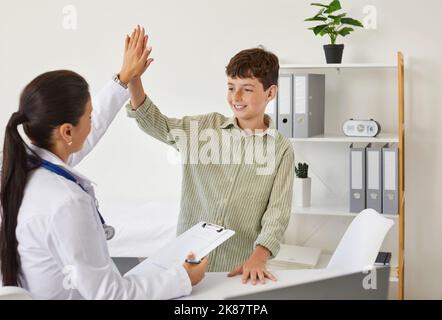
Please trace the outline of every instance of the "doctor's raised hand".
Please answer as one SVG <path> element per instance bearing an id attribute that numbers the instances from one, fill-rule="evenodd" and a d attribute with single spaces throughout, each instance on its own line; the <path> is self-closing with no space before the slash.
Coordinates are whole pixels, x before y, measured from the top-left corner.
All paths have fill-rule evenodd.
<path id="1" fill-rule="evenodd" d="M 68 164 L 74 166 L 78 164 L 95 146 L 100 140 L 125 102 L 129 99 L 134 100 L 133 94 L 128 90 L 128 84 L 133 82 L 141 76 L 146 70 L 152 61 L 149 57 L 151 49 L 147 47 L 147 37 L 143 28 L 136 26 L 129 37 L 127 34 L 124 43 L 124 51 L 122 67 L 118 73 L 113 77 L 113 81 L 109 81 L 97 94 L 92 97 L 92 104 L 93 108 L 92 115 L 92 129 L 81 149 L 74 152 L 68 159 Z"/>
<path id="2" fill-rule="evenodd" d="M 151 50 L 151 48 L 147 46 L 148 37 L 145 33 L 144 27 L 137 26 L 133 31 L 130 37 L 126 35 L 125 43 L 124 58 L 122 67 L 119 73 L 119 80 L 126 85 L 133 80 L 140 77 L 146 70 L 150 64 L 154 60 L 149 57 Z"/>

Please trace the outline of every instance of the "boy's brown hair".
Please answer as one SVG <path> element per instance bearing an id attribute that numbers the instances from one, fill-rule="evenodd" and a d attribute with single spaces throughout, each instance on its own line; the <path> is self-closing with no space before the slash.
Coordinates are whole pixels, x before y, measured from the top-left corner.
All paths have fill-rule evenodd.
<path id="1" fill-rule="evenodd" d="M 263 85 L 265 91 L 272 85 L 277 85 L 279 73 L 279 61 L 276 55 L 263 49 L 257 48 L 253 48 L 241 51 L 231 58 L 226 68 L 226 75 L 235 78 L 247 78 L 256 77 Z"/>

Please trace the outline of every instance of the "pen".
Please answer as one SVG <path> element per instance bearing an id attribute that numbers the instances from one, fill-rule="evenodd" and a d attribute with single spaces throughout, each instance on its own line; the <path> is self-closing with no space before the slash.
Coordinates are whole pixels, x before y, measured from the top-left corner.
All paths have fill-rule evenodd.
<path id="1" fill-rule="evenodd" d="M 201 263 L 201 260 L 194 260 L 186 259 L 185 262 L 191 264 L 197 264 Z"/>
<path id="2" fill-rule="evenodd" d="M 205 257 L 201 258 L 200 260 L 186 259 L 185 260 L 186 263 L 193 264 L 200 264 L 201 262 Z"/>

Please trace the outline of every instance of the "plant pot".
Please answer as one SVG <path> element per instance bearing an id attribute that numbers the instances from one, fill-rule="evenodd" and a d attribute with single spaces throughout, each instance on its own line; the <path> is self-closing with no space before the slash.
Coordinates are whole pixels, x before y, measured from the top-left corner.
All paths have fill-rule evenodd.
<path id="1" fill-rule="evenodd" d="M 341 63 L 342 61 L 342 57 L 344 48 L 344 44 L 330 44 L 322 46 L 324 47 L 324 49 L 327 63 Z"/>
<path id="2" fill-rule="evenodd" d="M 297 176 L 294 180 L 294 190 L 295 206 L 302 207 L 309 207 L 311 204 L 311 179 L 310 177 L 306 178 L 297 178 Z"/>

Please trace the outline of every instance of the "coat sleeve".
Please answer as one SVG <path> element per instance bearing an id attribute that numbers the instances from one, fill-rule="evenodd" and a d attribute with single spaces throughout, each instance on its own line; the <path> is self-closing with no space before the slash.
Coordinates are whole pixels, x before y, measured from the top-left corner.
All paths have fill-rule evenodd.
<path id="1" fill-rule="evenodd" d="M 92 128 L 81 150 L 71 155 L 71 156 L 68 160 L 68 164 L 72 167 L 76 165 L 93 149 L 103 136 L 119 111 L 125 103 L 130 98 L 130 93 L 112 80 L 109 81 L 92 99 L 92 104 L 93 108 L 92 115 Z"/>
<path id="2" fill-rule="evenodd" d="M 186 271 L 182 266 L 169 269 L 159 274 L 153 275 L 121 276 L 115 268 L 109 255 L 102 227 L 90 197 L 79 195 L 66 201 L 53 215 L 50 222 L 49 235 L 50 248 L 58 259 L 65 275 L 63 286 L 66 290 L 78 290 L 82 297 L 89 299 L 169 299 L 190 294 L 192 287 Z"/>

